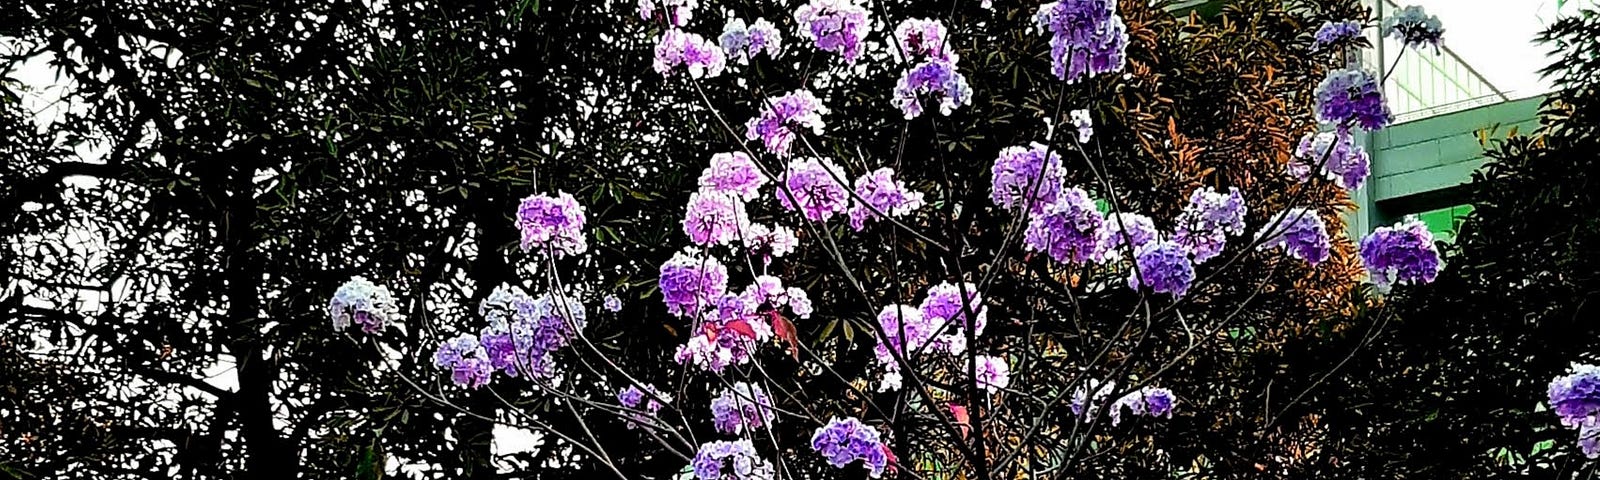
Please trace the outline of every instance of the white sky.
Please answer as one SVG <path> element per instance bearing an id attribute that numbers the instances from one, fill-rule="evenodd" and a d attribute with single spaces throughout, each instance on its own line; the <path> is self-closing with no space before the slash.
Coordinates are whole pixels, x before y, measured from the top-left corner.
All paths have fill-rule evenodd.
<path id="1" fill-rule="evenodd" d="M 1395 0 L 1401 5 L 1421 5 L 1428 13 L 1438 16 L 1445 29 L 1444 43 L 1490 82 L 1514 98 L 1543 93 L 1549 90 L 1549 83 L 1538 78 L 1537 71 L 1551 62 L 1546 58 L 1547 48 L 1533 43 L 1534 36 L 1556 19 L 1558 13 L 1570 14 L 1578 10 L 1579 5 L 1592 0 L 1569 0 L 1558 10 L 1558 0 Z"/>

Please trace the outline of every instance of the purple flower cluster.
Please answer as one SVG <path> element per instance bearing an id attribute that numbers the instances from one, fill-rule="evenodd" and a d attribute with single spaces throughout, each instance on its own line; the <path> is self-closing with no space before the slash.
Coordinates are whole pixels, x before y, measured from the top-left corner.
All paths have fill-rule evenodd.
<path id="1" fill-rule="evenodd" d="M 1391 227 L 1380 227 L 1361 241 L 1360 255 L 1366 268 L 1375 284 L 1383 288 L 1396 284 L 1422 284 L 1431 283 L 1443 267 L 1433 236 L 1424 223 L 1414 216 L 1410 216 Z"/>
<path id="2" fill-rule="evenodd" d="M 810 90 L 799 89 L 773 99 L 757 118 L 749 120 L 746 125 L 746 140 L 760 140 L 768 151 L 780 157 L 787 157 L 798 128 L 810 129 L 814 134 L 821 135 L 825 125 L 821 117 L 829 111 Z"/>
<path id="3" fill-rule="evenodd" d="M 702 190 L 691 195 L 683 221 L 683 230 L 693 243 L 703 246 L 725 245 L 740 239 L 741 235 L 747 228 L 750 222 L 746 212 L 744 201 L 730 193 Z"/>
<path id="4" fill-rule="evenodd" d="M 903 50 L 906 57 L 911 60 L 933 59 L 946 60 L 954 64 L 958 58 L 947 44 L 947 30 L 941 21 L 926 19 L 906 19 L 899 24 L 895 31 L 895 38 L 899 46 L 897 51 Z"/>
<path id="5" fill-rule="evenodd" d="M 487 352 L 480 343 L 478 337 L 468 334 L 463 334 L 440 345 L 434 356 L 434 365 L 451 373 L 452 381 L 457 385 L 474 389 L 486 384 L 491 380 L 494 369 L 489 360 Z"/>
<path id="6" fill-rule="evenodd" d="M 746 431 L 753 432 L 771 423 L 776 416 L 772 401 L 762 387 L 745 382 L 737 382 L 730 388 L 724 390 L 712 400 L 710 406 L 712 412 L 714 428 L 721 432 L 736 435 Z"/>
<path id="7" fill-rule="evenodd" d="M 1329 235 L 1321 218 L 1316 211 L 1297 207 L 1279 213 L 1267 223 L 1263 230 L 1256 233 L 1256 238 L 1261 241 L 1257 249 L 1264 250 L 1282 247 L 1292 257 L 1306 261 L 1313 266 L 1327 259 L 1331 254 L 1331 243 Z"/>
<path id="8" fill-rule="evenodd" d="M 1070 119 L 1077 132 L 1078 143 L 1087 143 L 1093 135 L 1093 123 L 1091 118 L 1087 109 L 1075 109 L 1070 112 Z"/>
<path id="9" fill-rule="evenodd" d="M 844 213 L 851 199 L 848 189 L 840 182 L 846 177 L 843 169 L 827 158 L 804 158 L 794 160 L 789 163 L 782 179 L 788 190 L 787 194 L 780 192 L 778 196 L 783 207 L 790 210 L 800 210 L 806 218 L 815 221 L 825 221 L 837 214 Z"/>
<path id="10" fill-rule="evenodd" d="M 661 20 L 674 27 L 683 27 L 692 19 L 694 9 L 699 7 L 699 0 L 639 0 L 638 4 L 639 14 L 642 19 L 649 21 Z"/>
<path id="11" fill-rule="evenodd" d="M 1160 240 L 1161 236 L 1154 223 L 1148 216 L 1135 213 L 1113 213 L 1106 216 L 1099 238 L 1096 243 L 1097 247 L 1094 257 L 1102 262 L 1114 262 L 1122 259 L 1124 250 L 1131 254 L 1148 243 Z"/>
<path id="12" fill-rule="evenodd" d="M 938 99 L 940 115 L 948 116 L 961 105 L 970 105 L 972 92 L 965 77 L 957 71 L 954 62 L 937 59 L 933 59 L 924 62 L 907 71 L 896 86 L 892 103 L 904 113 L 906 119 L 914 119 L 923 113 L 921 98 Z"/>
<path id="13" fill-rule="evenodd" d="M 1421 6 L 1406 6 L 1401 12 L 1385 19 L 1382 25 L 1382 30 L 1386 36 L 1392 37 L 1403 42 L 1407 47 L 1418 48 L 1424 45 L 1431 45 L 1437 51 L 1441 44 L 1443 31 L 1442 24 L 1437 17 L 1426 13 Z"/>
<path id="14" fill-rule="evenodd" d="M 875 357 L 886 372 L 879 390 L 890 390 L 900 388 L 898 365 L 894 358 L 894 351 L 905 357 L 913 357 L 922 352 L 958 355 L 966 350 L 967 329 L 971 329 L 974 338 L 982 335 L 987 323 L 987 311 L 975 284 L 965 283 L 958 285 L 945 282 L 929 288 L 927 295 L 919 306 L 901 305 L 887 305 L 879 312 L 878 321 L 885 334 L 874 348 Z M 971 320 L 967 320 L 967 310 L 971 310 L 974 315 Z M 963 292 L 967 301 L 963 304 Z"/>
<path id="15" fill-rule="evenodd" d="M 808 4 L 802 5 L 794 12 L 794 19 L 803 29 L 802 33 L 814 43 L 821 50 L 840 54 L 848 64 L 854 64 L 862 52 L 862 40 L 869 27 L 868 10 L 858 4 L 857 0 L 811 0 Z"/>
<path id="16" fill-rule="evenodd" d="M 722 49 L 710 41 L 696 34 L 683 32 L 677 29 L 670 29 L 662 34 L 655 48 L 654 69 L 663 76 L 670 74 L 677 66 L 683 66 L 692 78 L 713 78 L 719 76 L 726 66 L 726 56 Z"/>
<path id="17" fill-rule="evenodd" d="M 779 278 L 768 275 L 761 275 L 739 295 L 743 308 L 743 312 L 747 315 L 767 310 L 778 311 L 787 307 L 792 314 L 800 318 L 809 318 L 813 311 L 811 302 L 805 291 L 797 287 L 785 287 Z"/>
<path id="18" fill-rule="evenodd" d="M 1201 264 L 1221 253 L 1228 236 L 1244 233 L 1247 208 L 1237 188 L 1231 188 L 1225 196 L 1209 186 L 1192 192 L 1188 203 L 1176 220 L 1176 226 L 1173 233 L 1173 240 L 1191 253 L 1195 264 Z"/>
<path id="19" fill-rule="evenodd" d="M 722 47 L 727 57 L 744 63 L 752 60 L 758 55 L 765 52 L 769 58 L 777 58 L 781 48 L 782 38 L 775 25 L 764 19 L 757 19 L 747 27 L 745 21 L 736 17 L 729 20 L 719 40 Z"/>
<path id="20" fill-rule="evenodd" d="M 997 205 L 1007 209 L 1012 209 L 1026 206 L 1031 214 L 1039 214 L 1056 201 L 1063 188 L 1062 181 L 1064 174 L 1061 157 L 1054 152 L 1046 153 L 1049 149 L 1043 144 L 1033 143 L 1029 146 L 1012 146 L 1001 150 L 992 167 L 991 199 Z"/>
<path id="21" fill-rule="evenodd" d="M 812 437 L 811 446 L 817 452 L 832 466 L 842 468 L 858 460 L 862 461 L 864 467 L 868 469 L 872 478 L 879 478 L 889 465 L 889 454 L 877 430 L 852 417 L 843 419 L 833 417 L 828 424 L 817 429 Z"/>
<path id="22" fill-rule="evenodd" d="M 904 183 L 894 178 L 894 172 L 891 168 L 883 167 L 857 178 L 854 183 L 856 196 L 863 200 L 853 202 L 849 211 L 849 223 L 854 230 L 859 231 L 863 229 L 866 221 L 879 218 L 880 214 L 896 217 L 908 214 L 924 206 L 924 194 L 908 189 Z"/>
<path id="23" fill-rule="evenodd" d="M 389 323 L 399 320 L 399 309 L 390 291 L 384 286 L 374 284 L 360 276 L 355 276 L 338 288 L 330 300 L 326 309 L 332 320 L 332 326 L 335 331 L 341 331 L 352 323 L 359 325 L 364 333 L 378 333 Z"/>
<path id="24" fill-rule="evenodd" d="M 1075 389 L 1069 406 L 1073 414 L 1085 420 L 1091 419 L 1104 404 L 1105 399 L 1111 395 L 1115 389 L 1115 382 L 1089 379 L 1086 385 L 1080 385 Z"/>
<path id="25" fill-rule="evenodd" d="M 1058 263 L 1084 263 L 1094 259 L 1103 226 L 1105 221 L 1086 191 L 1073 187 L 1063 190 L 1054 202 L 1029 220 L 1023 241 L 1026 250 L 1045 252 Z"/>
<path id="26" fill-rule="evenodd" d="M 558 372 L 559 367 L 554 358 L 555 352 L 567 345 L 586 324 L 586 312 L 583 305 L 575 299 L 560 294 L 546 294 L 533 298 L 501 285 L 480 304 L 479 311 L 490 323 L 478 336 L 492 367 L 515 377 L 525 373 L 533 378 L 550 378 Z"/>
<path id="27" fill-rule="evenodd" d="M 774 470 L 771 463 L 759 457 L 751 441 L 747 439 L 732 441 L 714 441 L 702 443 L 691 463 L 692 470 L 698 480 L 771 480 L 774 476 Z"/>
<path id="28" fill-rule="evenodd" d="M 1157 241 L 1147 243 L 1136 250 L 1135 260 L 1138 276 L 1130 274 L 1129 281 L 1130 287 L 1137 289 L 1140 283 L 1158 293 L 1168 293 L 1175 297 L 1183 297 L 1195 277 L 1195 271 L 1187 249 L 1177 243 L 1168 241 Z"/>
<path id="29" fill-rule="evenodd" d="M 1172 392 L 1168 389 L 1151 387 L 1147 386 L 1127 394 L 1120 398 L 1111 405 L 1111 410 L 1108 412 L 1113 426 L 1120 424 L 1123 411 L 1126 410 L 1136 416 L 1162 417 L 1171 418 L 1173 407 L 1176 400 Z"/>
<path id="30" fill-rule="evenodd" d="M 1359 22 L 1346 20 L 1347 21 L 1329 21 L 1323 24 L 1315 34 L 1314 48 L 1324 51 L 1354 42 L 1361 36 L 1362 26 Z"/>
<path id="31" fill-rule="evenodd" d="M 1037 26 L 1052 35 L 1051 44 L 1052 73 L 1069 83 L 1075 83 L 1086 76 L 1119 71 L 1124 68 L 1128 36 L 1122 19 L 1116 12 L 1116 0 L 1060 0 L 1041 5 L 1034 18 Z"/>
<path id="32" fill-rule="evenodd" d="M 768 180 L 751 158 L 746 154 L 739 151 L 729 153 L 719 153 L 712 156 L 709 166 L 703 170 L 699 180 L 700 189 L 736 195 L 747 202 L 758 198 L 760 188 L 766 184 Z"/>
<path id="33" fill-rule="evenodd" d="M 997 356 L 985 356 L 976 356 L 975 361 L 976 369 L 974 379 L 978 386 L 991 393 L 1001 390 L 1009 386 L 1009 366 L 1005 358 Z"/>
<path id="34" fill-rule="evenodd" d="M 608 311 L 613 312 L 617 312 L 621 310 L 622 306 L 621 300 L 613 294 L 606 294 L 603 299 L 603 307 Z"/>
<path id="35" fill-rule="evenodd" d="M 1548 386 L 1548 397 L 1550 407 L 1558 416 L 1563 426 L 1579 430 L 1579 445 L 1584 454 L 1589 458 L 1600 458 L 1600 443 L 1595 439 L 1600 438 L 1600 367 L 1574 363 L 1571 367 L 1568 375 L 1554 378 Z"/>
<path id="36" fill-rule="evenodd" d="M 586 221 L 585 211 L 569 193 L 559 192 L 557 196 L 535 195 L 522 199 L 518 210 L 516 224 L 521 233 L 521 247 L 525 252 L 531 249 L 545 251 L 557 258 L 580 254 L 586 251 L 587 247 L 586 239 L 582 231 Z"/>
<path id="37" fill-rule="evenodd" d="M 766 262 L 770 262 L 771 258 L 784 256 L 795 251 L 798 246 L 798 240 L 791 228 L 780 225 L 770 226 L 759 224 L 751 224 L 745 233 L 745 244 L 751 254 L 761 257 Z"/>
<path id="38" fill-rule="evenodd" d="M 635 428 L 636 424 L 649 421 L 648 417 L 654 417 L 665 406 L 663 402 L 672 400 L 667 395 L 652 385 L 647 385 L 642 389 L 636 385 L 631 385 L 618 391 L 617 398 L 620 405 L 629 409 L 643 410 L 639 413 L 629 413 L 628 418 L 627 428 Z"/>
<path id="39" fill-rule="evenodd" d="M 1368 131 L 1377 131 L 1388 125 L 1393 119 L 1389 107 L 1385 101 L 1378 79 L 1366 71 L 1358 69 L 1334 70 L 1316 88 L 1315 108 L 1319 119 L 1346 128 L 1358 126 Z"/>
<path id="40" fill-rule="evenodd" d="M 1347 128 L 1339 128 L 1332 132 L 1308 133 L 1300 141 L 1288 169 L 1290 175 L 1302 182 L 1310 178 L 1312 170 L 1320 166 L 1321 175 L 1333 181 L 1342 188 L 1353 190 L 1360 188 L 1370 172 L 1370 157 L 1362 146 L 1355 142 L 1352 134 Z"/>
<path id="41" fill-rule="evenodd" d="M 658 284 L 670 314 L 682 317 L 696 317 L 710 307 L 727 292 L 728 273 L 725 266 L 714 257 L 702 254 L 697 248 L 690 247 L 675 255 L 660 267 L 660 275 Z"/>

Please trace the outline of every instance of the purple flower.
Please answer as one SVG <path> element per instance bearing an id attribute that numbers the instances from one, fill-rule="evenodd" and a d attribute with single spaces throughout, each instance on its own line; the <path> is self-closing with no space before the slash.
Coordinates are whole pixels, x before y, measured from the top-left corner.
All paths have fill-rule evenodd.
<path id="1" fill-rule="evenodd" d="M 1079 143 L 1087 143 L 1093 135 L 1093 123 L 1091 118 L 1087 109 L 1075 109 L 1070 112 L 1070 118 L 1073 124 L 1076 129 Z"/>
<path id="2" fill-rule="evenodd" d="M 858 460 L 868 469 L 872 478 L 879 478 L 888 464 L 887 448 L 883 443 L 877 430 L 862 423 L 854 417 L 842 419 L 833 417 L 828 424 L 817 429 L 812 437 L 811 446 L 818 453 L 832 466 L 842 468 Z"/>
<path id="3" fill-rule="evenodd" d="M 1116 0 L 1061 0 L 1041 5 L 1035 16 L 1036 26 L 1052 35 L 1051 44 L 1052 73 L 1069 83 L 1075 83 L 1086 76 L 1123 70 L 1125 63 L 1125 51 L 1128 41 L 1127 29 L 1120 16 L 1115 13 Z"/>
<path id="4" fill-rule="evenodd" d="M 1082 263 L 1092 260 L 1097 250 L 1104 219 L 1086 192 L 1078 188 L 1066 188 L 1056 201 L 1039 214 L 1031 218 L 1026 230 L 1023 242 L 1026 251 L 1043 251 L 1059 263 Z"/>
<path id="5" fill-rule="evenodd" d="M 869 26 L 868 11 L 854 0 L 811 0 L 809 4 L 802 5 L 794 12 L 794 20 L 803 28 L 802 33 L 813 42 L 820 50 L 840 54 L 848 64 L 854 64 L 861 53 L 862 41 Z"/>
<path id="6" fill-rule="evenodd" d="M 1572 428 L 1591 423 L 1600 418 L 1600 366 L 1572 363 L 1568 375 L 1558 377 L 1552 380 L 1548 387 L 1549 406 L 1559 417 L 1563 425 Z"/>
<path id="7" fill-rule="evenodd" d="M 1099 238 L 1096 243 L 1098 249 L 1094 255 L 1100 262 L 1114 262 L 1122 259 L 1124 250 L 1131 254 L 1148 243 L 1161 240 L 1161 236 L 1151 219 L 1145 215 L 1134 213 L 1114 213 L 1106 216 Z"/>
<path id="8" fill-rule="evenodd" d="M 1047 146 L 1033 142 L 1029 147 L 1017 146 L 1007 147 L 1000 152 L 992 167 L 991 199 L 997 205 L 1007 209 L 1013 209 L 1026 205 L 1030 213 L 1038 214 L 1055 202 L 1063 187 L 1062 180 L 1064 173 L 1060 156 L 1052 151 L 1046 158 Z"/>
<path id="9" fill-rule="evenodd" d="M 585 211 L 569 193 L 559 192 L 557 196 L 535 195 L 522 199 L 517 214 L 517 226 L 521 233 L 521 247 L 525 252 L 531 249 L 548 252 L 556 258 L 584 253 L 588 247 L 582 231 L 586 221 Z"/>
<path id="10" fill-rule="evenodd" d="M 645 395 L 643 391 L 639 389 L 637 385 L 630 385 L 617 393 L 617 399 L 622 406 L 630 408 L 638 408 L 642 403 Z"/>
<path id="11" fill-rule="evenodd" d="M 1443 28 L 1440 20 L 1435 16 L 1427 14 L 1421 6 L 1406 6 L 1401 12 L 1385 19 L 1381 28 L 1385 35 L 1401 41 L 1408 47 L 1419 48 L 1424 45 L 1432 45 L 1437 53 L 1442 41 Z"/>
<path id="12" fill-rule="evenodd" d="M 583 304 L 575 299 L 564 295 L 549 293 L 533 298 L 501 285 L 480 304 L 479 311 L 489 322 L 489 326 L 482 330 L 479 339 L 490 367 L 515 377 L 525 373 L 534 378 L 549 378 L 558 373 L 560 367 L 554 357 L 556 351 L 566 346 L 586 324 L 586 314 Z"/>
<path id="13" fill-rule="evenodd" d="M 1344 127 L 1331 132 L 1309 133 L 1302 138 L 1288 167 L 1289 174 L 1301 182 L 1308 180 L 1312 170 L 1320 166 L 1321 175 L 1333 181 L 1342 188 L 1353 190 L 1360 188 L 1370 172 L 1369 156 L 1362 146 L 1356 143 L 1350 131 Z"/>
<path id="14" fill-rule="evenodd" d="M 699 0 L 639 0 L 638 5 L 640 18 L 648 21 L 663 20 L 669 25 L 675 27 L 681 27 L 686 25 L 692 17 L 694 9 L 699 7 Z"/>
<path id="15" fill-rule="evenodd" d="M 904 356 L 920 349 L 933 335 L 935 327 L 927 322 L 920 309 L 907 305 L 886 305 L 880 310 L 878 321 L 886 336 L 880 339 L 874 351 L 879 363 L 887 366 L 896 365 L 893 349 Z"/>
<path id="16" fill-rule="evenodd" d="M 1327 259 L 1331 254 L 1331 241 L 1322 220 L 1316 211 L 1296 207 L 1279 213 L 1267 223 L 1265 229 L 1256 233 L 1256 238 L 1261 241 L 1257 249 L 1262 250 L 1283 247 L 1289 256 L 1306 261 L 1313 266 Z"/>
<path id="17" fill-rule="evenodd" d="M 1210 187 L 1206 187 L 1192 192 L 1188 204 L 1176 220 L 1176 227 L 1173 233 L 1173 240 L 1192 254 L 1195 264 L 1202 264 L 1222 252 L 1227 236 L 1244 233 L 1247 208 L 1237 188 L 1231 188 L 1226 196 Z"/>
<path id="18" fill-rule="evenodd" d="M 899 217 L 910 213 L 924 206 L 924 195 L 920 192 L 913 191 L 907 188 L 904 183 L 894 178 L 894 171 L 890 168 L 884 167 L 858 177 L 854 183 L 856 195 L 866 202 L 854 201 L 849 211 L 849 220 L 851 227 L 857 231 L 863 230 L 865 221 L 879 218 L 879 213 L 893 217 Z"/>
<path id="19" fill-rule="evenodd" d="M 1331 71 L 1317 88 L 1315 109 L 1320 120 L 1344 127 L 1358 126 L 1368 131 L 1376 131 L 1382 129 L 1392 121 L 1392 114 L 1383 97 L 1382 89 L 1375 77 L 1365 71 L 1357 69 Z"/>
<path id="20" fill-rule="evenodd" d="M 699 315 L 707 308 L 712 307 L 715 301 L 723 296 L 727 288 L 728 275 L 726 267 L 714 257 L 702 254 L 697 248 L 690 247 L 675 255 L 660 267 L 659 287 L 670 314 L 681 317 Z"/>
<path id="21" fill-rule="evenodd" d="M 757 19 L 747 27 L 745 21 L 736 17 L 729 20 L 719 40 L 722 47 L 728 58 L 746 62 L 765 52 L 769 58 L 777 58 L 781 47 L 782 40 L 781 35 L 772 23 L 764 19 Z"/>
<path id="22" fill-rule="evenodd" d="M 1431 283 L 1443 267 L 1432 234 L 1424 223 L 1414 216 L 1410 216 L 1391 227 L 1380 227 L 1361 241 L 1360 254 L 1365 267 L 1376 285 L 1386 287 L 1396 284 L 1422 284 Z"/>
<path id="23" fill-rule="evenodd" d="M 929 288 L 927 295 L 919 306 L 923 318 L 931 328 L 930 332 L 932 336 L 928 348 L 937 351 L 942 351 L 953 355 L 962 353 L 966 347 L 967 329 L 971 329 L 973 337 L 981 336 L 986 327 L 987 313 L 983 298 L 974 284 L 966 281 L 959 285 L 943 282 Z M 969 311 L 976 315 L 970 319 L 967 316 Z"/>
<path id="24" fill-rule="evenodd" d="M 847 189 L 841 182 L 846 177 L 843 170 L 829 159 L 804 158 L 791 161 L 788 165 L 782 180 L 789 191 L 779 193 L 779 200 L 783 207 L 789 210 L 800 210 L 806 218 L 816 221 L 825 221 L 837 214 L 844 213 L 851 198 Z"/>
<path id="25" fill-rule="evenodd" d="M 1362 26 L 1358 21 L 1329 21 L 1323 24 L 1315 34 L 1314 49 L 1319 50 L 1325 50 L 1354 42 L 1361 36 Z"/>
<path id="26" fill-rule="evenodd" d="M 1156 417 L 1164 416 L 1170 419 L 1175 399 L 1171 391 L 1163 388 L 1144 387 L 1139 390 L 1128 393 L 1112 404 L 1109 414 L 1113 426 L 1120 424 L 1122 414 L 1125 409 L 1134 415 Z"/>
<path id="27" fill-rule="evenodd" d="M 1004 357 L 994 356 L 979 356 L 975 357 L 976 367 L 975 381 L 980 388 L 983 388 L 990 393 L 994 393 L 1009 386 L 1009 366 Z"/>
<path id="28" fill-rule="evenodd" d="M 747 431 L 754 433 L 756 429 L 770 424 L 776 416 L 772 401 L 762 387 L 745 382 L 736 382 L 731 388 L 723 390 L 710 404 L 714 427 L 720 432 L 737 435 Z"/>
<path id="29" fill-rule="evenodd" d="M 1103 405 L 1105 398 L 1109 397 L 1115 389 L 1115 382 L 1090 379 L 1086 385 L 1079 385 L 1075 390 L 1070 404 L 1070 408 L 1074 415 L 1078 416 L 1085 421 L 1090 420 Z"/>
<path id="30" fill-rule="evenodd" d="M 714 191 L 736 195 L 747 202 L 759 197 L 759 189 L 769 181 L 749 156 L 741 152 L 719 153 L 712 156 L 709 166 L 703 170 L 698 180 L 702 191 Z"/>
<path id="31" fill-rule="evenodd" d="M 608 294 L 603 299 L 603 306 L 607 311 L 614 312 L 620 311 L 622 307 L 622 303 L 620 299 L 614 295 Z"/>
<path id="32" fill-rule="evenodd" d="M 452 380 L 457 385 L 474 389 L 486 384 L 491 380 L 494 369 L 489 362 L 488 355 L 476 336 L 463 334 L 440 345 L 434 356 L 434 366 L 450 372 Z"/>
<path id="33" fill-rule="evenodd" d="M 821 116 L 828 113 L 828 109 L 808 90 L 800 89 L 771 100 L 758 117 L 747 121 L 746 140 L 760 140 L 768 151 L 780 157 L 787 157 L 798 128 L 810 129 L 815 135 L 821 135 L 825 126 Z"/>
<path id="34" fill-rule="evenodd" d="M 970 105 L 972 93 L 965 77 L 957 71 L 953 62 L 940 59 L 931 59 L 914 67 L 903 75 L 895 89 L 892 103 L 904 113 L 906 119 L 913 119 L 923 113 L 922 98 L 937 99 L 939 103 L 939 110 L 942 115 L 949 116 L 959 105 Z"/>
<path id="35" fill-rule="evenodd" d="M 390 322 L 398 321 L 400 317 L 398 305 L 387 287 L 374 284 L 360 276 L 355 276 L 338 288 L 330 300 L 326 309 L 332 320 L 334 331 L 341 331 L 352 323 L 360 325 L 363 332 L 371 334 L 379 332 Z"/>
<path id="36" fill-rule="evenodd" d="M 670 74 L 677 66 L 684 66 L 692 78 L 713 78 L 719 76 L 725 68 L 726 60 L 725 54 L 721 48 L 697 34 L 687 33 L 677 29 L 670 29 L 663 33 L 655 48 L 654 69 L 663 76 Z"/>
<path id="37" fill-rule="evenodd" d="M 693 243 L 703 246 L 724 245 L 737 241 L 749 224 L 744 203 L 740 198 L 728 193 L 702 190 L 691 195 L 682 224 L 683 231 Z"/>
<path id="38" fill-rule="evenodd" d="M 901 49 L 909 60 L 946 60 L 953 66 L 958 57 L 947 45 L 947 30 L 941 21 L 929 19 L 906 19 L 899 24 L 895 31 L 895 38 L 898 43 L 897 54 Z"/>
<path id="39" fill-rule="evenodd" d="M 1137 249 L 1135 254 L 1138 276 L 1130 275 L 1129 282 L 1130 287 L 1137 289 L 1140 283 L 1158 293 L 1168 293 L 1175 297 L 1183 297 L 1195 277 L 1195 271 L 1186 249 L 1175 242 L 1157 241 L 1145 244 Z"/>
<path id="40" fill-rule="evenodd" d="M 780 278 L 768 275 L 761 275 L 756 278 L 754 283 L 746 288 L 738 297 L 745 306 L 744 310 L 748 312 L 756 312 L 768 309 L 775 311 L 788 307 L 793 315 L 802 318 L 808 318 L 812 312 L 809 297 L 802 289 L 795 287 L 785 288 Z"/>
<path id="41" fill-rule="evenodd" d="M 744 237 L 746 246 L 752 255 L 757 255 L 769 262 L 771 258 L 784 256 L 795 251 L 798 246 L 798 239 L 790 228 L 780 225 L 770 227 L 762 224 L 751 224 L 746 231 Z"/>
<path id="42" fill-rule="evenodd" d="M 751 441 L 747 439 L 732 441 L 714 441 L 702 443 L 691 463 L 692 470 L 698 480 L 771 480 L 774 476 L 774 470 L 771 463 L 759 457 Z"/>

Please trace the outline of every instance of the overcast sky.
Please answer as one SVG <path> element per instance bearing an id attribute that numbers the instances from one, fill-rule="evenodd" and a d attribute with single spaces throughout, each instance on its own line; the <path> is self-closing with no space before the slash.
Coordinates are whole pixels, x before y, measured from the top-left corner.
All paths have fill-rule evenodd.
<path id="1" fill-rule="evenodd" d="M 1533 38 L 1559 14 L 1576 12 L 1579 5 L 1593 0 L 1567 0 L 1558 13 L 1558 0 L 1396 0 L 1401 5 L 1421 5 L 1429 13 L 1439 17 L 1445 28 L 1444 43 L 1490 82 L 1515 98 L 1546 92 L 1549 88 L 1548 82 L 1539 79 L 1536 72 L 1551 62 L 1546 56 L 1548 49 L 1533 43 Z"/>

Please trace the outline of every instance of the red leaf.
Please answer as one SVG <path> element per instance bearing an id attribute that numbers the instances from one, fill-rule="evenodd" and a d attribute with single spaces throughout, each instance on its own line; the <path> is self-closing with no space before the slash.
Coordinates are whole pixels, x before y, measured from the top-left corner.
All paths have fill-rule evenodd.
<path id="1" fill-rule="evenodd" d="M 733 331 L 751 339 L 755 338 L 756 334 L 747 321 L 741 319 L 729 322 L 724 325 L 724 329 Z"/>
<path id="2" fill-rule="evenodd" d="M 799 362 L 798 353 L 798 346 L 797 333 L 795 327 L 779 313 L 772 311 L 770 315 L 775 335 L 786 343 L 788 349 L 795 361 Z"/>
<path id="3" fill-rule="evenodd" d="M 718 336 L 718 329 L 711 323 L 708 322 L 702 325 L 702 329 L 709 343 L 715 343 Z"/>
<path id="4" fill-rule="evenodd" d="M 898 459 L 890 448 L 884 444 L 880 444 L 880 447 L 887 460 L 886 465 L 886 470 L 890 477 L 893 478 L 897 470 Z"/>
<path id="5" fill-rule="evenodd" d="M 955 420 L 956 424 L 960 426 L 961 436 L 965 439 L 970 428 L 970 420 L 967 408 L 956 403 L 949 403 L 948 407 Z"/>

